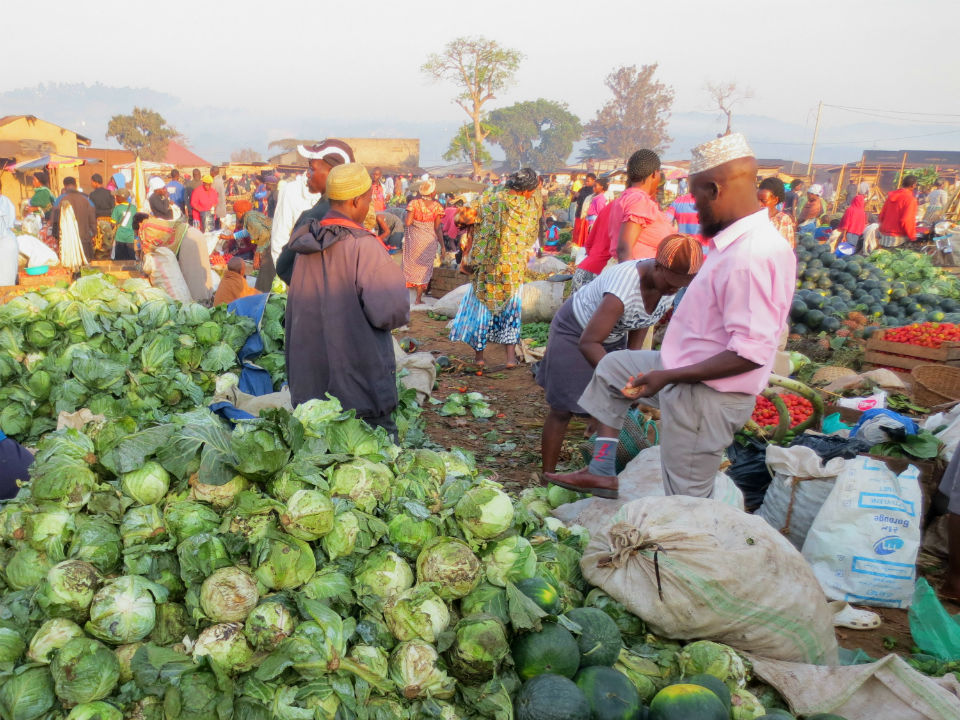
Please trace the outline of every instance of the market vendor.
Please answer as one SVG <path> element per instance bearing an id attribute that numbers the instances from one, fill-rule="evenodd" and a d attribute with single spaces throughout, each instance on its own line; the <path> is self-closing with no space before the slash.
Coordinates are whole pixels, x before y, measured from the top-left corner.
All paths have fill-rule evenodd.
<path id="1" fill-rule="evenodd" d="M 243 199 L 233 202 L 233 211 L 236 217 L 235 232 L 221 233 L 220 237 L 225 240 L 224 249 L 225 253 L 236 255 L 246 260 L 253 260 L 255 253 L 268 253 L 271 235 L 272 221 L 264 213 L 254 209 L 250 201 Z"/>
<path id="2" fill-rule="evenodd" d="M 213 177 L 208 174 L 201 177 L 201 185 L 193 190 L 190 198 L 191 216 L 194 226 L 206 232 L 213 228 L 213 213 L 217 205 L 218 197 L 217 191 L 213 187 Z"/>
<path id="3" fill-rule="evenodd" d="M 542 467 L 544 472 L 555 472 L 568 422 L 573 414 L 588 414 L 577 402 L 592 378 L 594 369 L 606 353 L 627 348 L 638 350 L 642 348 L 644 337 L 672 306 L 675 294 L 691 282 L 704 260 L 699 240 L 685 235 L 670 235 L 661 242 L 655 259 L 625 262 L 608 268 L 564 303 L 551 322 L 546 352 L 537 372 L 536 381 L 545 390 L 549 411 L 542 430 Z"/>
<path id="4" fill-rule="evenodd" d="M 372 180 L 362 165 L 351 163 L 335 166 L 325 179 L 326 197 L 332 206 L 326 218 L 314 220 L 294 233 L 289 246 L 298 257 L 292 268 L 285 318 L 287 375 L 294 406 L 313 398 L 324 399 L 329 393 L 371 425 L 380 426 L 395 436 L 397 430 L 391 415 L 397 406 L 396 363 L 391 331 L 409 322 L 409 299 L 400 265 L 392 261 L 380 241 L 360 225 L 370 208 Z"/>
<path id="5" fill-rule="evenodd" d="M 234 256 L 227 262 L 227 266 L 213 299 L 213 305 L 229 304 L 237 299 L 258 293 L 258 291 L 251 287 L 247 281 L 245 273 L 245 262 L 238 256 Z"/>
<path id="6" fill-rule="evenodd" d="M 25 482 L 29 480 L 29 469 L 34 460 L 33 455 L 16 441 L 8 437 L 0 430 L 0 501 L 13 499 L 18 494 L 19 488 L 18 481 Z"/>
<path id="7" fill-rule="evenodd" d="M 756 158 L 742 134 L 730 134 L 694 148 L 690 169 L 690 185 L 701 221 L 701 234 L 710 239 L 705 262 L 672 317 L 660 351 L 625 350 L 608 354 L 600 360 L 590 382 L 577 403 L 601 423 L 590 467 L 569 474 L 545 474 L 550 482 L 572 490 L 610 498 L 619 496 L 615 462 L 619 431 L 632 404 L 638 401 L 661 409 L 661 459 L 665 493 L 710 497 L 725 448 L 731 444 L 734 435 L 750 418 L 757 394 L 766 387 L 776 354 L 778 340 L 788 318 L 796 277 L 796 256 L 770 223 L 767 209 L 761 206 L 756 195 Z"/>
<path id="8" fill-rule="evenodd" d="M 31 182 L 34 192 L 29 201 L 29 206 L 38 210 L 43 214 L 45 218 L 49 218 L 52 209 L 55 201 L 55 197 L 48 186 L 49 182 L 49 175 L 44 171 L 36 172 L 32 177 Z"/>

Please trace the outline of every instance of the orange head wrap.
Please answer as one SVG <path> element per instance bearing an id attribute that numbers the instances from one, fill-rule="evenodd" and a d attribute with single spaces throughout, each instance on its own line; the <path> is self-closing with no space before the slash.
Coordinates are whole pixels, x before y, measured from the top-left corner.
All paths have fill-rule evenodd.
<path id="1" fill-rule="evenodd" d="M 234 213 L 238 216 L 244 214 L 252 209 L 252 204 L 250 201 L 243 199 L 233 202 L 233 209 Z"/>
<path id="2" fill-rule="evenodd" d="M 703 252 L 700 242 L 692 236 L 679 234 L 674 234 L 666 237 L 659 244 L 656 255 L 656 262 L 663 267 L 675 273 L 682 275 L 692 275 L 697 273 L 703 264 Z"/>

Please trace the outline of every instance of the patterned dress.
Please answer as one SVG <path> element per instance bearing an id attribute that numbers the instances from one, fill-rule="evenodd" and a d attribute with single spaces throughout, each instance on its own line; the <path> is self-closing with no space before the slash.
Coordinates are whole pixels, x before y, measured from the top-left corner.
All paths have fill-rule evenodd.
<path id="1" fill-rule="evenodd" d="M 431 198 L 417 197 L 407 207 L 407 213 L 413 217 L 412 223 L 407 226 L 403 247 L 403 270 L 407 287 L 427 287 L 432 276 L 433 268 L 439 245 L 435 222 L 443 218 L 444 210 L 440 203 Z"/>
<path id="2" fill-rule="evenodd" d="M 528 253 L 537 238 L 543 198 L 538 192 L 528 198 L 502 190 L 486 192 L 481 202 L 480 218 L 475 231 L 475 238 L 471 253 L 471 260 L 477 267 L 470 292 L 464 297 L 452 326 L 450 339 L 468 344 L 476 351 L 482 351 L 488 342 L 511 345 L 519 341 L 521 325 L 521 291 L 523 286 Z"/>

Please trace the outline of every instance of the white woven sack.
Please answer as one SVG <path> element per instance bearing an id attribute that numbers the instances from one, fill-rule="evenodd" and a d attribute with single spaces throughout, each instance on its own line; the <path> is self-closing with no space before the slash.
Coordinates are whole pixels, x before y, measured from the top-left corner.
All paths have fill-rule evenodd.
<path id="1" fill-rule="evenodd" d="M 610 525 L 593 534 L 580 564 L 584 577 L 644 620 L 656 635 L 679 639 L 709 639 L 770 658 L 817 664 L 836 664 L 837 648 L 832 615 L 816 578 L 799 552 L 761 518 L 747 514 L 715 500 L 682 496 L 639 499 L 624 506 L 613 518 Z"/>
<path id="2" fill-rule="evenodd" d="M 186 303 L 191 302 L 192 298 L 176 257 L 169 248 L 162 247 L 147 255 L 144 260 L 143 268 L 153 286 L 161 288 L 174 299 Z"/>

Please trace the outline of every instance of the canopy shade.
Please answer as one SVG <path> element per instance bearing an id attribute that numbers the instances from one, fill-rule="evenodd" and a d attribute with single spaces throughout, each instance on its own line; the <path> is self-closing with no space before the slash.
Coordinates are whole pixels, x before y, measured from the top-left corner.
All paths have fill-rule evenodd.
<path id="1" fill-rule="evenodd" d="M 57 154 L 48 154 L 29 160 L 22 161 L 8 166 L 4 169 L 11 170 L 22 170 L 37 169 L 49 167 L 75 167 L 86 164 L 100 163 L 99 159 L 89 159 L 66 155 Z"/>
<path id="2" fill-rule="evenodd" d="M 482 183 L 477 182 L 464 178 L 441 178 L 436 180 L 436 192 L 444 194 L 456 194 L 482 191 L 487 187 Z"/>

